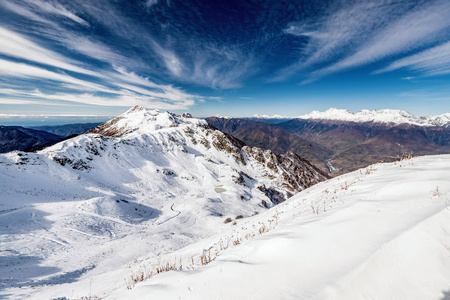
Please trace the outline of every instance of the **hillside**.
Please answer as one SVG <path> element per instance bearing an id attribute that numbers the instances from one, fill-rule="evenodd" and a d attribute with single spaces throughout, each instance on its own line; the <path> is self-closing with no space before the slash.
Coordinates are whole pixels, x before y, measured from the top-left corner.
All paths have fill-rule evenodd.
<path id="1" fill-rule="evenodd" d="M 210 117 L 207 122 L 220 130 L 232 135 L 240 139 L 250 146 L 268 149 L 278 153 L 284 153 L 290 151 L 295 153 L 308 160 L 325 172 L 328 171 L 324 162 L 331 156 L 332 151 L 316 143 L 305 139 L 295 134 L 289 132 L 277 126 L 245 119 Z"/>
<path id="2" fill-rule="evenodd" d="M 448 233 L 450 229 L 450 155 L 423 157 L 397 163 L 377 165 L 324 182 L 298 194 L 286 202 L 258 216 L 243 222 L 228 236 L 243 239 L 238 246 L 225 250 L 211 263 L 194 271 L 170 272 L 155 276 L 149 280 L 139 284 L 130 291 L 122 289 L 107 298 L 133 299 L 239 299 L 448 299 L 450 292 L 450 237 Z M 245 238 L 249 232 L 255 232 L 254 226 L 272 219 L 277 220 L 274 229 L 261 235 L 256 231 L 256 237 Z M 184 253 L 176 253 L 178 258 Z"/>
<path id="3" fill-rule="evenodd" d="M 421 155 L 450 153 L 450 127 L 424 126 L 409 124 L 401 124 L 370 122 L 349 122 L 332 120 L 306 119 L 296 119 L 276 125 L 283 129 L 304 139 L 319 144 L 333 153 L 328 159 L 332 162 L 333 166 L 339 169 L 343 173 L 361 168 L 374 163 L 383 161 L 388 162 L 394 161 L 405 154 Z"/>
<path id="4" fill-rule="evenodd" d="M 429 299 L 441 300 L 447 299 L 450 292 L 450 235 L 450 208 L 450 155 L 420 157 L 390 164 L 378 164 L 323 182 L 297 194 L 285 202 L 255 216 L 236 220 L 236 226 L 225 227 L 217 234 L 177 251 L 156 257 L 147 255 L 114 271 L 92 277 L 83 277 L 71 284 L 46 287 L 28 288 L 6 291 L 12 295 L 37 295 L 37 299 L 57 297 L 78 298 L 84 296 L 101 297 L 105 299 L 223 299 Z M 132 284 L 132 278 L 147 275 L 167 263 L 171 264 L 182 270 L 153 274 L 150 279 Z M 211 262 L 202 266 L 204 253 L 212 253 Z"/>
<path id="5" fill-rule="evenodd" d="M 90 134 L 84 134 L 57 144 L 36 153 L 12 152 L 0 156 L 0 226 L 2 265 L 0 297 L 13 294 L 12 298 L 41 298 L 34 287 L 30 295 L 17 296 L 32 286 L 42 288 L 47 285 L 66 284 L 112 271 L 145 256 L 155 257 L 173 251 L 233 226 L 232 220 L 250 217 L 286 200 L 294 194 L 326 179 L 325 175 L 303 159 L 292 153 L 281 155 L 246 146 L 242 142 L 211 127 L 203 120 L 156 111 L 149 111 L 141 107 L 135 107 L 124 114 L 95 128 Z"/>

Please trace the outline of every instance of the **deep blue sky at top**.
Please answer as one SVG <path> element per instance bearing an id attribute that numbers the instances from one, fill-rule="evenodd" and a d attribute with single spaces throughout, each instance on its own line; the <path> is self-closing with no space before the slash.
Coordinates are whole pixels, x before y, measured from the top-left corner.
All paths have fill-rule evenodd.
<path id="1" fill-rule="evenodd" d="M 351 110 L 392 108 L 405 110 L 418 115 L 439 114 L 450 111 L 450 0 L 408 1 L 278 1 L 243 1 L 135 0 L 1 0 L 0 5 L 0 119 L 14 115 L 113 116 L 136 104 L 177 112 L 189 111 L 198 116 L 218 114 L 233 116 L 250 116 L 256 113 L 294 116 L 331 107 L 346 108 Z"/>

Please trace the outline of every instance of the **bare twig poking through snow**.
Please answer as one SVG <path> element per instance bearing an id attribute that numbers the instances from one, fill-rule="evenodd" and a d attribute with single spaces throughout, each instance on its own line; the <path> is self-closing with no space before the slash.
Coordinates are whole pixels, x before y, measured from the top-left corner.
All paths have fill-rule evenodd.
<path id="1" fill-rule="evenodd" d="M 312 210 L 313 213 L 316 214 L 316 210 L 313 204 L 313 201 L 311 201 L 311 205 L 310 206 Z"/>
<path id="2" fill-rule="evenodd" d="M 434 197 L 438 197 L 441 196 L 440 192 L 439 191 L 439 187 L 437 186 L 433 194 Z"/>
<path id="3" fill-rule="evenodd" d="M 212 261 L 211 254 L 211 249 L 214 247 L 212 246 L 208 249 L 204 249 L 202 255 L 200 256 L 201 264 L 202 266 L 207 264 L 211 262 Z"/>

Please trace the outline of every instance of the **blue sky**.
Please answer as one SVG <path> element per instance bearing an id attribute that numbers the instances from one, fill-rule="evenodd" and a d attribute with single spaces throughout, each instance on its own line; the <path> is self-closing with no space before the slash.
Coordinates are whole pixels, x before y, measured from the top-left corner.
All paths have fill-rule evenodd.
<path id="1" fill-rule="evenodd" d="M 450 0 L 424 1 L 266 1 L 262 0 L 244 1 L 104 0 L 1 0 L 0 5 L 0 121 L 32 119 L 63 119 L 71 116 L 72 120 L 96 120 L 116 115 L 137 104 L 177 112 L 189 111 L 200 118 L 216 114 L 232 116 L 249 116 L 259 114 L 296 116 L 315 110 L 324 110 L 335 107 L 357 111 L 361 109 L 401 109 L 419 115 L 441 114 L 450 111 Z"/>

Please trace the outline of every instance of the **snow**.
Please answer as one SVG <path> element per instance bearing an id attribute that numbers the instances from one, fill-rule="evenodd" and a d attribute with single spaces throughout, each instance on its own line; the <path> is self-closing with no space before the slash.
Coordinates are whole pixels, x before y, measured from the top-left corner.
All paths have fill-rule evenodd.
<path id="1" fill-rule="evenodd" d="M 379 110 L 362 110 L 355 113 L 348 110 L 333 108 L 331 108 L 324 112 L 314 111 L 305 115 L 299 116 L 300 119 L 327 120 L 363 123 L 366 122 L 371 122 L 389 124 L 410 124 L 420 126 L 437 126 L 446 127 L 450 126 L 450 113 L 435 116 L 417 117 L 407 112 L 400 110 L 385 109 Z"/>
<path id="2" fill-rule="evenodd" d="M 228 229 L 235 225 L 223 223 L 226 218 L 247 217 L 267 209 L 261 204 L 263 200 L 270 206 L 270 201 L 258 187 L 264 186 L 287 192 L 283 175 L 251 155 L 253 151 L 260 151 L 263 157 L 270 156 L 270 152 L 253 149 L 242 151 L 230 144 L 223 133 L 209 129 L 205 120 L 135 107 L 107 124 L 107 130 L 115 135 L 85 134 L 54 145 L 37 153 L 11 152 L 0 156 L 0 298 L 52 299 L 58 297 L 78 298 L 91 294 L 102 297 L 125 287 L 124 279 L 129 276 L 132 267 L 142 260 L 153 261 L 160 257 Z M 219 140 L 226 149 L 219 149 L 213 145 Z M 241 184 L 236 183 L 242 174 L 246 174 Z M 236 153 L 242 154 L 243 164 Z"/>
<path id="3" fill-rule="evenodd" d="M 418 117 L 405 111 L 389 109 L 373 110 L 362 110 L 354 113 L 349 110 L 343 109 L 331 108 L 323 112 L 317 111 L 313 111 L 310 113 L 296 117 L 291 117 L 279 115 L 272 115 L 274 116 L 254 114 L 251 118 L 264 119 L 294 119 L 329 120 L 334 121 L 353 122 L 362 123 L 369 122 L 398 125 L 399 124 L 408 124 L 420 126 L 431 126 L 450 127 L 450 113 L 446 113 L 441 115 Z"/>
<path id="4" fill-rule="evenodd" d="M 450 155 L 422 157 L 398 163 L 377 165 L 321 183 L 302 192 L 274 208 L 239 224 L 234 234 L 241 235 L 254 225 L 266 221 L 276 213 L 279 219 L 275 228 L 269 232 L 244 241 L 239 245 L 223 252 L 210 264 L 191 271 L 172 271 L 158 275 L 139 284 L 132 290 L 119 290 L 106 299 L 444 299 L 450 290 L 450 196 Z M 205 244 L 198 244 L 197 248 L 202 249 Z M 315 207 L 318 214 L 314 213 L 311 207 Z M 173 253 L 180 256 L 184 253 Z"/>
<path id="5" fill-rule="evenodd" d="M 213 117 L 226 119 L 230 119 L 233 117 L 228 116 L 224 116 L 219 114 L 216 114 L 211 117 Z"/>
<path id="6" fill-rule="evenodd" d="M 127 222 L 119 221 L 116 210 L 129 215 L 125 203 L 111 204 L 104 196 L 81 200 L 52 202 L 49 198 L 43 203 L 10 212 L 2 212 L 2 250 L 18 246 L 26 236 L 32 235 L 17 252 L 6 254 L 6 263 L 21 269 L 16 277 L 38 278 L 58 266 L 69 263 L 84 267 L 77 273 L 65 274 L 65 281 L 70 274 L 74 278 L 70 283 L 46 286 L 5 288 L 0 294 L 7 298 L 51 299 L 62 296 L 72 299 L 97 296 L 105 299 L 443 299 L 450 290 L 450 175 L 450 155 L 420 157 L 396 163 L 374 165 L 318 184 L 297 194 L 285 202 L 257 215 L 237 220 L 235 225 L 212 222 L 202 212 L 206 207 L 192 205 L 193 200 L 187 193 L 182 201 L 177 201 L 166 187 L 166 198 L 159 201 L 177 204 L 165 208 L 157 215 L 141 217 L 153 220 L 160 225 L 152 231 L 152 223 L 135 218 Z M 181 271 L 171 271 L 156 275 L 128 290 L 126 282 L 131 275 L 158 265 L 158 261 L 178 261 L 180 258 L 186 267 Z M 189 209 L 202 216 L 195 220 L 201 224 L 193 230 L 187 230 L 186 226 L 196 226 L 191 222 L 173 224 L 180 212 L 185 216 Z M 220 253 L 207 265 L 201 266 L 198 255 L 211 246 Z M 34 253 L 23 259 L 24 248 L 52 251 L 52 255 L 43 261 Z M 105 218 L 95 226 L 103 226 L 89 231 L 85 222 L 90 215 Z M 93 253 L 101 256 L 94 266 L 85 266 L 84 259 Z M 108 189 L 91 186 L 85 193 L 107 193 Z M 31 218 L 36 226 L 33 231 L 19 225 Z M 58 184 L 47 187 L 56 194 L 67 188 Z M 31 187 L 43 186 L 49 179 L 41 176 Z M 71 227 L 62 220 L 85 223 L 84 227 Z M 169 242 L 177 232 L 184 232 L 185 239 L 178 237 L 176 244 Z M 224 240 L 231 246 L 221 252 L 219 246 Z M 262 225 L 272 229 L 264 234 L 258 234 Z M 70 216 L 70 212 L 81 214 L 86 211 L 79 220 Z M 214 188 L 230 190 L 225 184 L 215 184 Z M 204 235 L 193 244 L 191 235 Z M 241 242 L 235 247 L 229 243 L 239 238 Z M 58 176 L 69 179 L 72 171 Z M 3 229 L 9 221 L 15 229 Z M 43 221 L 50 230 L 40 230 Z M 27 175 L 18 171 L 7 176 Z M 11 179 L 8 183 L 13 189 L 17 187 Z M 68 245 L 74 246 L 81 243 L 73 252 Z M 112 231 L 117 235 L 113 240 L 109 235 Z M 2 269 L 9 272 L 11 268 L 2 265 Z M 29 190 L 21 197 L 28 199 Z M 118 229 L 130 225 L 130 230 Z M 4 240 L 10 234 L 14 240 Z M 115 226 L 108 222 L 113 217 Z M 14 159 L 10 153 L 6 158 Z M 147 198 L 151 193 L 143 193 Z M 110 205 L 100 205 L 104 201 Z M 157 258 L 158 253 L 166 253 Z"/>
<path id="7" fill-rule="evenodd" d="M 204 120 L 136 107 L 109 123 L 107 128 L 114 136 L 87 134 L 60 143 L 37 153 L 11 152 L 0 156 L 0 299 L 78 299 L 85 297 L 108 299 L 434 299 L 444 299 L 450 294 L 450 155 L 426 156 L 389 164 L 378 164 L 322 182 L 302 191 L 284 202 L 267 210 L 260 203 L 268 198 L 257 187 L 262 185 L 281 189 L 285 183 L 281 175 L 250 155 L 255 149 L 244 151 L 245 165 L 232 154 L 236 149 L 229 145 L 231 153 L 214 147 L 213 142 L 222 137 L 220 133 L 209 130 Z M 167 262 L 183 269 L 148 275 Z M 151 278 L 133 284 L 132 277 L 141 274 Z M 242 184 L 235 183 L 241 172 L 245 173 Z M 211 262 L 203 266 L 204 254 Z"/>
<path id="8" fill-rule="evenodd" d="M 279 115 L 277 114 L 270 116 L 265 114 L 261 115 L 257 114 L 255 114 L 251 117 L 253 118 L 262 119 L 292 119 L 296 117 L 291 117 Z"/>

